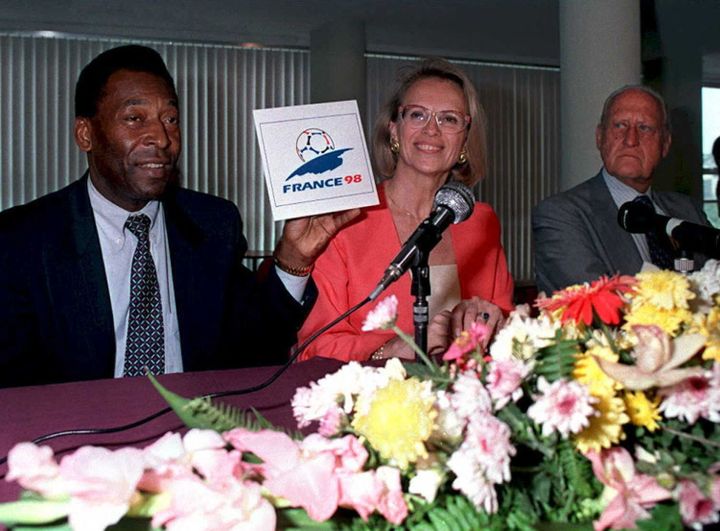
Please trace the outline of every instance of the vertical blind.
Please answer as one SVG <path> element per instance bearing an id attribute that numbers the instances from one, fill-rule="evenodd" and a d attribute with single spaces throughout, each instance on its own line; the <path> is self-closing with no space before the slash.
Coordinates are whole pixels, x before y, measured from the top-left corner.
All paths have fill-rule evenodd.
<path id="1" fill-rule="evenodd" d="M 227 198 L 237 204 L 243 216 L 249 249 L 273 249 L 279 226 L 272 221 L 252 121 L 252 109 L 309 103 L 310 94 L 309 53 L 303 50 L 245 49 L 231 46 L 139 41 L 157 50 L 165 59 L 169 70 L 175 79 L 179 96 L 183 138 L 183 152 L 180 161 L 183 184 L 190 188 Z M 17 35 L 0 35 L 0 209 L 23 203 L 62 187 L 79 177 L 86 169 L 85 155 L 76 147 L 72 136 L 74 86 L 82 67 L 102 51 L 129 42 L 124 40 L 68 37 L 56 38 Z"/>
<path id="2" fill-rule="evenodd" d="M 184 186 L 227 198 L 239 205 L 250 249 L 265 250 L 274 248 L 281 224 L 272 222 L 252 120 L 253 109 L 310 103 L 310 54 L 307 50 L 245 49 L 233 46 L 141 41 L 131 41 L 156 48 L 166 60 L 179 92 L 183 135 L 182 176 Z M 85 157 L 74 144 L 72 134 L 74 85 L 81 68 L 101 51 L 130 41 L 115 39 L 0 34 L 0 209 L 21 204 L 62 187 L 79 177 L 86 169 Z M 533 204 L 558 189 L 559 159 L 559 71 L 549 68 L 458 62 L 476 85 L 489 122 L 489 176 L 477 186 L 478 197 L 494 206 L 500 218 L 511 271 L 519 283 L 532 281 L 530 210 Z M 367 130 L 372 130 L 372 120 L 396 77 L 399 66 L 418 59 L 367 54 Z"/>

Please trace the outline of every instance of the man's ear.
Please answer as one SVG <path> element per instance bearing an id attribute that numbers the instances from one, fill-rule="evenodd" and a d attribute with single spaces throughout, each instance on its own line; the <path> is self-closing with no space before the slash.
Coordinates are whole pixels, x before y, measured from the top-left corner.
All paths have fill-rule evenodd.
<path id="1" fill-rule="evenodd" d="M 84 152 L 89 152 L 92 148 L 92 125 L 89 118 L 85 117 L 76 117 L 74 124 L 74 135 L 75 141 L 79 148 Z"/>
<path id="2" fill-rule="evenodd" d="M 601 126 L 602 125 L 598 125 L 597 124 L 595 133 L 596 139 L 596 146 L 598 150 L 601 150 L 603 135 L 603 130 Z"/>
<path id="3" fill-rule="evenodd" d="M 663 139 L 662 152 L 662 158 L 666 157 L 669 151 L 671 145 L 672 137 L 671 139 L 671 134 L 668 130 L 668 132 L 666 132 Z"/>

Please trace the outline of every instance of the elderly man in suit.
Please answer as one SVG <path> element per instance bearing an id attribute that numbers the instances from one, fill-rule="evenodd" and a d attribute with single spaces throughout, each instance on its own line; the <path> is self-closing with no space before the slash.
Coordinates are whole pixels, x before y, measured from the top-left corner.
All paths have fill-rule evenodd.
<path id="1" fill-rule="evenodd" d="M 605 102 L 600 122 L 596 129 L 596 141 L 603 163 L 600 173 L 570 190 L 545 199 L 534 208 L 532 221 L 534 241 L 536 279 L 539 290 L 548 293 L 567 286 L 593 280 L 602 275 L 635 274 L 641 269 L 643 262 L 651 262 L 663 268 L 672 268 L 674 250 L 668 237 L 660 233 L 630 234 L 620 227 L 617 221 L 618 208 L 627 201 L 650 201 L 656 212 L 700 224 L 708 224 L 702 209 L 688 197 L 679 193 L 654 191 L 651 187 L 654 169 L 668 152 L 671 142 L 666 106 L 660 96 L 649 88 L 641 86 L 626 86 L 612 93 Z M 705 259 L 701 256 L 696 256 L 696 265 Z"/>
<path id="2" fill-rule="evenodd" d="M 177 163 L 181 148 L 178 100 L 174 82 L 158 52 L 142 46 L 124 46 L 102 53 L 83 69 L 76 85 L 74 137 L 78 146 L 87 155 L 88 173 L 61 190 L 0 213 L 0 387 L 140 375 L 148 368 L 156 374 L 283 362 L 317 293 L 309 274 L 315 259 L 342 224 L 356 215 L 356 211 L 293 220 L 286 223 L 275 254 L 275 264 L 256 276 L 241 265 L 247 247 L 238 210 L 229 201 L 179 187 Z"/>

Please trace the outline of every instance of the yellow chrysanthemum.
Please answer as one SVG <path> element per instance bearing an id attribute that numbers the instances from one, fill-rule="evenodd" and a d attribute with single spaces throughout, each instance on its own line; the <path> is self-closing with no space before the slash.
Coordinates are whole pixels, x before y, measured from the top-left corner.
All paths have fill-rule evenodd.
<path id="1" fill-rule="evenodd" d="M 618 362 L 618 356 L 608 347 L 598 345 L 588 349 L 586 353 L 578 355 L 572 373 L 573 378 L 586 386 L 591 394 L 595 396 L 613 396 L 622 386 L 603 372 L 595 359 L 595 356 L 614 362 Z"/>
<path id="2" fill-rule="evenodd" d="M 625 438 L 622 425 L 628 422 L 629 418 L 625 412 L 624 402 L 620 397 L 598 396 L 598 401 L 594 406 L 599 414 L 590 418 L 590 425 L 574 437 L 575 446 L 583 453 L 592 450 L 599 451 L 604 448 L 608 448 Z"/>
<path id="3" fill-rule="evenodd" d="M 658 408 L 660 404 L 660 398 L 656 397 L 650 401 L 642 390 L 637 392 L 625 392 L 624 398 L 626 409 L 631 421 L 634 425 L 644 427 L 652 432 L 659 428 L 658 422 L 661 418 Z"/>
<path id="4" fill-rule="evenodd" d="M 688 309 L 678 308 L 667 310 L 651 304 L 634 301 L 625 317 L 625 323 L 622 328 L 630 332 L 633 325 L 656 325 L 669 335 L 676 336 L 682 325 L 692 322 L 692 314 Z"/>
<path id="5" fill-rule="evenodd" d="M 687 309 L 689 300 L 694 298 L 695 294 L 691 291 L 689 281 L 686 276 L 672 271 L 661 270 L 641 272 L 636 275 L 638 282 L 634 299 L 640 302 L 647 302 L 658 308 L 666 310 L 671 310 L 680 308 Z"/>
<path id="6" fill-rule="evenodd" d="M 431 435 L 437 413 L 434 409 L 434 397 L 430 390 L 430 381 L 422 382 L 414 378 L 404 380 L 391 380 L 386 387 L 379 389 L 371 396 L 361 400 L 370 400 L 369 404 L 358 404 L 358 410 L 367 411 L 367 414 L 356 416 L 352 423 L 355 430 L 366 438 L 371 445 L 379 452 L 382 458 L 394 461 L 402 469 L 419 459 L 428 457 L 424 443 Z"/>
<path id="7" fill-rule="evenodd" d="M 720 362 L 720 307 L 713 307 L 705 318 L 697 318 L 691 327 L 690 332 L 702 334 L 706 337 L 706 345 L 703 353 L 702 358 L 708 360 L 712 360 Z"/>

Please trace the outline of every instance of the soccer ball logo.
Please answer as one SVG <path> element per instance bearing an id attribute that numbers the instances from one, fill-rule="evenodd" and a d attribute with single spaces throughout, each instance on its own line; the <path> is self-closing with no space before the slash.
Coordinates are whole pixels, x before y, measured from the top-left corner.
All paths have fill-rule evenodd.
<path id="1" fill-rule="evenodd" d="M 309 128 L 300 133 L 296 141 L 296 153 L 303 162 L 306 162 L 335 149 L 334 143 L 331 137 L 323 130 L 316 128 Z"/>

